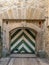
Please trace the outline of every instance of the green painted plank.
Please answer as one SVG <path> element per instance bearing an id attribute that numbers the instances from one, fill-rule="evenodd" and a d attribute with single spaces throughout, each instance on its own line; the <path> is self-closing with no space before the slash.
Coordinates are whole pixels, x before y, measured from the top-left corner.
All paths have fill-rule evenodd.
<path id="1" fill-rule="evenodd" d="M 24 35 L 25 38 L 34 46 L 35 46 L 35 43 L 23 32 L 20 36 L 11 43 L 11 46 L 14 44 Z"/>
<path id="2" fill-rule="evenodd" d="M 19 43 L 18 44 L 12 51 L 16 50 L 14 49 L 18 49 L 18 48 L 22 43 L 22 41 Z"/>
<path id="3" fill-rule="evenodd" d="M 21 54 L 22 53 L 28 53 L 28 52 L 24 47 L 19 50 Z M 22 52 L 23 51 L 25 52 Z"/>
<path id="4" fill-rule="evenodd" d="M 35 43 L 24 33 L 23 33 L 25 38 L 35 47 Z"/>
<path id="5" fill-rule="evenodd" d="M 11 37 L 11 39 L 16 36 L 14 35 L 18 35 L 16 34 L 18 33 L 22 30 L 20 29 L 16 30 L 16 31 Z"/>
<path id="6" fill-rule="evenodd" d="M 24 44 L 32 51 L 36 51 L 34 50 L 33 50 L 24 40 Z"/>
<path id="7" fill-rule="evenodd" d="M 32 33 L 29 29 L 25 29 L 32 37 L 33 38 L 35 39 L 36 36 L 32 34 Z"/>
<path id="8" fill-rule="evenodd" d="M 11 44 L 11 46 L 17 42 L 23 35 L 23 33 L 19 36 L 17 36 L 19 37 L 15 39 Z"/>
<path id="9" fill-rule="evenodd" d="M 19 46 L 20 46 L 24 43 L 26 47 L 32 51 L 32 52 L 36 52 L 23 40 L 19 43 L 18 44 L 12 51 L 13 51 L 19 48 Z"/>
<path id="10" fill-rule="evenodd" d="M 16 47 L 18 48 L 20 45 L 24 43 L 26 47 L 27 46 L 31 51 L 35 51 L 27 44 L 29 43 L 26 43 L 23 39 Z"/>

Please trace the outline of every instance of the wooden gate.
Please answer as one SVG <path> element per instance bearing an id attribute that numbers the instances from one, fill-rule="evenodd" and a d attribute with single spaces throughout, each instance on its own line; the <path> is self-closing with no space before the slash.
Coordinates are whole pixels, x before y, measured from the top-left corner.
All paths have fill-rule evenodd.
<path id="1" fill-rule="evenodd" d="M 30 53 L 34 54 L 35 52 L 35 34 L 31 29 L 25 28 L 26 29 L 21 28 L 23 29 L 16 29 L 11 32 L 11 44 L 10 45 L 11 53 L 26 53 L 24 54 L 29 53 Z"/>

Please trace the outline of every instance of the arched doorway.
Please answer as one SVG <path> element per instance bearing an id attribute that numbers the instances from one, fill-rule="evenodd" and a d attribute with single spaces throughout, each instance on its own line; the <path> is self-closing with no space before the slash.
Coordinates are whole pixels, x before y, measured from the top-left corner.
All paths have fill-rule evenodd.
<path id="1" fill-rule="evenodd" d="M 39 22 L 40 20 L 20 20 L 18 19 L 18 20 L 12 19 L 12 20 L 9 19 L 9 20 L 4 20 L 4 22 L 3 22 L 3 43 L 8 51 L 9 55 L 10 53 L 32 53 L 32 54 L 34 53 L 37 54 L 38 51 L 40 50 L 42 45 L 40 45 L 41 43 L 40 41 L 41 41 L 41 34 L 40 33 L 41 33 L 41 28 L 35 24 L 34 21 L 36 21 L 36 22 L 38 21 Z M 34 43 L 34 52 L 33 52 L 33 49 L 32 49 L 32 52 L 27 52 L 27 51 L 25 51 L 26 49 L 22 50 L 22 52 L 20 52 L 20 49 L 19 49 L 16 47 L 16 50 L 14 49 L 14 51 L 13 50 L 11 50 L 12 44 L 13 43 L 13 45 L 14 45 L 17 41 L 15 42 L 15 39 L 13 38 L 18 37 L 16 36 L 16 33 L 19 35 L 19 33 L 16 32 L 17 30 L 20 30 L 20 32 L 23 31 L 22 34 L 23 37 L 22 38 L 24 39 L 25 36 L 26 34 L 28 37 L 25 38 L 26 39 L 29 41 L 28 38 L 30 38 L 30 36 L 32 36 L 29 32 L 32 32 L 33 34 L 35 34 L 35 38 L 34 41 L 36 42 Z M 24 31 L 26 31 L 27 32 L 27 34 L 25 33 L 25 35 L 24 35 Z M 24 43 L 26 41 L 22 40 L 22 43 Z M 25 47 L 23 46 L 24 44 L 21 45 L 23 46 L 22 48 Z M 12 42 L 12 40 L 14 39 L 14 41 Z M 30 36 L 27 35 L 28 33 Z M 33 39 L 31 38 L 32 40 L 31 40 L 32 41 Z M 41 20 L 41 21 L 43 21 Z M 7 22 L 9 22 L 7 23 Z M 28 29 L 26 30 L 26 29 Z M 27 30 L 29 30 L 27 31 Z M 28 32 L 28 31 L 30 31 Z M 12 38 L 12 37 L 14 37 Z M 15 48 L 15 47 L 13 46 Z M 16 32 L 16 33 L 15 32 Z M 19 39 L 18 39 L 19 40 Z M 33 42 L 32 42 L 33 43 Z M 33 45 L 32 45 L 33 46 Z"/>
<path id="2" fill-rule="evenodd" d="M 29 28 L 23 27 L 21 28 L 16 28 L 10 31 L 10 35 L 11 39 L 10 44 L 10 52 L 13 53 L 22 53 L 27 54 L 25 53 L 29 54 L 32 53 L 30 54 L 35 54 L 35 44 L 36 44 L 35 40 L 36 36 L 36 32 L 33 30 Z"/>

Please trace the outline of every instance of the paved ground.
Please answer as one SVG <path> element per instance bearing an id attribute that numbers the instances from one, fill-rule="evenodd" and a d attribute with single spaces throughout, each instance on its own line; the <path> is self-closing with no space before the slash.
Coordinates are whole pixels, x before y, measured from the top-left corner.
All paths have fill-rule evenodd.
<path id="1" fill-rule="evenodd" d="M 37 58 L 4 58 L 0 59 L 0 65 L 49 65 L 48 59 L 47 61 L 44 57 L 43 59 Z"/>
<path id="2" fill-rule="evenodd" d="M 1 58 L 0 61 L 0 65 L 8 65 L 8 64 L 10 60 L 10 58 Z"/>

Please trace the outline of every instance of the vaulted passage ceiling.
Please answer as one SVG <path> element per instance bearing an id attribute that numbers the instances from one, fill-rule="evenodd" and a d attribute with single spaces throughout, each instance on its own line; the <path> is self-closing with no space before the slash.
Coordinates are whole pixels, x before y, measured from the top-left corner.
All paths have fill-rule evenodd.
<path id="1" fill-rule="evenodd" d="M 30 18 L 31 16 L 31 20 L 33 18 L 44 18 L 45 8 L 45 0 L 44 1 L 42 0 L 0 0 L 0 18 L 3 18 L 1 19 L 6 18 L 15 18 L 13 19 L 20 18 Z M 43 12 L 44 12 L 44 13 L 43 14 Z M 21 16 L 20 17 L 20 15 L 21 15 Z M 38 15 L 38 16 L 37 17 L 37 15 Z"/>

